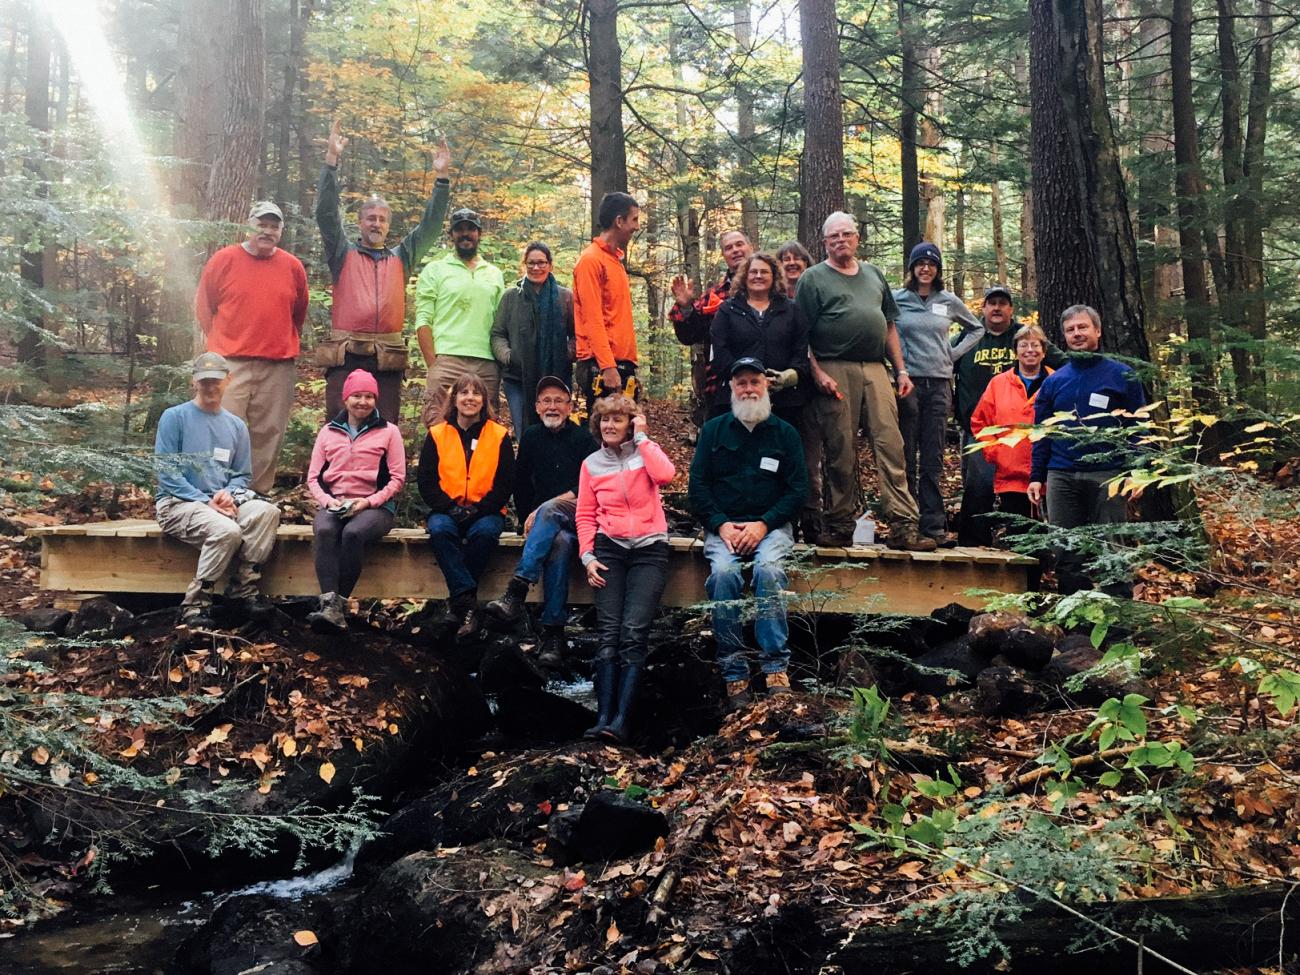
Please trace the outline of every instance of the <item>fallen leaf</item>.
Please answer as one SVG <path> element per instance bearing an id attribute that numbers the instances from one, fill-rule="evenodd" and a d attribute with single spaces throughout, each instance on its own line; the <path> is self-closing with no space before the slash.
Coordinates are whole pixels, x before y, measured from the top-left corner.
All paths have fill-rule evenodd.
<path id="1" fill-rule="evenodd" d="M 336 771 L 335 767 L 331 762 L 326 762 L 321 765 L 318 773 L 321 779 L 327 784 L 331 783 Z"/>
<path id="2" fill-rule="evenodd" d="M 281 753 L 287 757 L 291 757 L 296 754 L 298 749 L 296 739 L 286 736 L 281 742 Z"/>
<path id="3" fill-rule="evenodd" d="M 298 931 L 293 934 L 293 939 L 297 945 L 304 947 L 309 947 L 318 943 L 318 937 L 313 931 L 304 929 Z"/>
<path id="4" fill-rule="evenodd" d="M 606 932 L 606 938 L 607 944 L 611 945 L 618 941 L 621 936 L 621 933 L 615 922 L 611 922 Z"/>
<path id="5" fill-rule="evenodd" d="M 39 765 L 44 765 L 48 763 L 50 755 L 47 749 L 43 746 L 37 746 L 33 751 L 31 755 L 32 761 Z"/>
<path id="6" fill-rule="evenodd" d="M 226 741 L 234 725 L 230 723 L 226 723 L 215 727 L 211 730 L 205 740 L 207 744 L 212 744 Z"/>
<path id="7" fill-rule="evenodd" d="M 180 668 L 176 668 L 174 667 L 168 671 L 168 678 L 171 683 L 180 683 L 183 679 L 183 673 Z"/>

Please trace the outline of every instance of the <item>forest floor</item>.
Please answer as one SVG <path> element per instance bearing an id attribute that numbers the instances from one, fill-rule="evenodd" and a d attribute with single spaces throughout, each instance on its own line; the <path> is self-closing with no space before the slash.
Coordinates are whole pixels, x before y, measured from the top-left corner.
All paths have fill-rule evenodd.
<path id="1" fill-rule="evenodd" d="M 1026 850 L 1027 823 L 1048 822 L 1066 838 L 1059 849 L 1038 848 L 1044 857 L 1104 851 L 1119 898 L 1149 898 L 1300 879 L 1300 751 L 1292 736 L 1293 720 L 1255 690 L 1249 664 L 1237 649 L 1243 640 L 1291 662 L 1300 644 L 1300 620 L 1272 608 L 1300 596 L 1300 520 L 1240 520 L 1223 498 L 1200 499 L 1215 559 L 1211 573 L 1177 572 L 1155 564 L 1141 570 L 1138 599 L 1154 604 L 1173 596 L 1210 597 L 1232 641 L 1211 636 L 1199 646 L 1160 646 L 1147 675 L 1155 697 L 1146 704 L 1143 743 L 1179 743 L 1194 754 L 1194 769 L 1125 770 L 1124 754 L 1094 764 L 1096 707 L 1053 707 L 1016 717 L 981 716 L 961 695 L 900 694 L 877 736 L 852 727 L 864 714 L 848 694 L 823 685 L 756 705 L 724 721 L 716 734 L 657 752 L 579 744 L 521 752 L 493 750 L 468 757 L 459 774 L 504 783 L 530 765 L 577 762 L 591 780 L 649 803 L 668 817 L 669 834 L 641 856 L 585 870 L 556 864 L 539 829 L 523 847 L 536 872 L 525 886 L 480 894 L 481 907 L 501 937 L 502 966 L 549 954 L 572 971 L 599 962 L 634 972 L 642 962 L 709 969 L 720 954 L 735 948 L 735 931 L 768 923 L 774 937 L 803 914 L 844 937 L 958 894 L 1007 887 L 993 875 Z M 95 730 L 98 748 L 144 768 L 244 779 L 263 795 L 286 787 L 288 772 L 305 767 L 326 783 L 343 755 L 360 755 L 403 733 L 414 695 L 441 663 L 417 641 L 314 641 L 299 630 L 249 640 L 236 635 L 182 648 L 165 625 L 150 624 L 124 640 L 64 648 L 42 668 L 9 670 L 0 688 L 38 694 L 88 694 L 106 700 L 191 694 L 186 731 L 109 720 Z M 12 617 L 50 601 L 38 588 L 39 549 L 13 530 L 34 524 L 97 520 L 112 497 L 123 517 L 149 517 L 150 494 L 100 485 L 29 508 L 0 511 L 0 614 Z M 59 857 L 33 849 L 17 858 L 51 909 L 83 891 L 84 848 Z M 678 468 L 681 489 L 691 455 L 682 408 L 651 403 L 650 424 Z M 1041 757 L 1051 744 L 1076 733 L 1072 795 L 1053 793 Z M 987 830 L 970 829 L 971 858 L 922 855 L 922 821 L 947 829 L 949 850 L 962 848 L 960 824 L 992 823 Z M 416 607 L 383 600 L 362 609 L 374 630 L 410 628 Z M 223 708 L 222 701 L 252 681 L 264 685 L 255 707 Z M 685 646 L 705 628 L 706 619 L 682 618 L 676 641 Z M 583 943 L 565 935 L 570 917 L 599 925 Z M 944 483 L 950 498 L 959 494 L 956 457 L 951 457 Z M 2 759 L 55 765 L 59 756 L 35 753 Z M 26 653 L 39 659 L 45 639 L 33 636 Z M 25 923 L 0 919 L 0 929 Z"/>

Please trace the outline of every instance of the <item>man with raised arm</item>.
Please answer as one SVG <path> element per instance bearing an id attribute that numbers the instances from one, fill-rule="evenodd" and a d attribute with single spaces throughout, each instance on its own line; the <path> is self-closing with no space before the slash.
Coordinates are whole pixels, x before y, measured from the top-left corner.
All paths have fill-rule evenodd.
<path id="1" fill-rule="evenodd" d="M 676 275 L 670 284 L 675 303 L 668 314 L 675 334 L 681 344 L 691 346 L 692 420 L 697 430 L 703 426 L 709 415 L 709 407 L 723 379 L 714 374 L 711 361 L 710 330 L 715 313 L 731 293 L 733 275 L 742 262 L 754 253 L 753 245 L 745 231 L 731 228 L 720 235 L 719 244 L 725 266 L 722 277 L 707 289 L 704 295 L 697 300 L 693 283 L 684 275 Z"/>
<path id="2" fill-rule="evenodd" d="M 299 258 L 277 247 L 283 231 L 283 213 L 272 201 L 258 201 L 250 209 L 247 241 L 218 249 L 203 268 L 195 298 L 195 316 L 205 337 L 206 349 L 226 358 L 230 369 L 230 381 L 224 397 L 225 408 L 247 424 L 252 444 L 252 489 L 266 495 L 274 485 L 278 455 L 295 398 L 296 362 L 309 299 L 306 272 Z"/>
<path id="3" fill-rule="evenodd" d="M 640 387 L 636 382 L 637 350 L 629 279 L 623 261 L 630 241 L 640 228 L 640 207 L 630 194 L 612 191 L 603 197 L 597 211 L 598 234 L 582 252 L 573 269 L 574 312 L 577 362 L 575 378 L 577 386 L 583 391 L 589 412 L 596 398 L 626 392 L 640 400 Z"/>
<path id="4" fill-rule="evenodd" d="M 804 272 L 798 282 L 795 301 L 809 329 L 809 346 L 814 384 L 819 394 L 812 403 L 824 447 L 829 501 L 818 544 L 842 547 L 851 543 L 858 495 L 856 436 L 864 421 L 878 470 L 883 516 L 890 529 L 888 547 L 916 551 L 934 551 L 936 540 L 918 534 L 918 505 L 909 493 L 894 385 L 884 362 L 888 358 L 897 379 L 897 398 L 909 395 L 914 387 L 905 367 L 896 324 L 898 307 L 880 269 L 856 259 L 859 236 L 855 218 L 839 210 L 825 219 L 823 230 L 827 259 Z"/>
<path id="5" fill-rule="evenodd" d="M 1028 499 L 1034 507 L 1045 501 L 1049 523 L 1058 528 L 1119 524 L 1127 520 L 1127 497 L 1110 489 L 1110 483 L 1132 465 L 1128 444 L 1105 431 L 1132 426 L 1136 421 L 1131 415 L 1146 404 L 1144 389 L 1134 369 L 1099 352 L 1103 329 L 1098 311 L 1087 305 L 1072 305 L 1061 314 L 1061 330 L 1070 355 L 1066 363 L 1043 382 L 1034 404 L 1034 421 L 1037 426 L 1059 414 L 1071 414 L 1070 418 L 1053 426 L 1051 434 L 1033 443 Z M 1094 587 L 1083 551 L 1073 548 L 1057 551 L 1058 592 L 1067 594 Z M 1103 588 L 1112 595 L 1131 598 L 1132 582 L 1123 580 Z"/>
<path id="6" fill-rule="evenodd" d="M 317 363 L 326 369 L 326 416 L 331 419 L 342 411 L 342 387 L 348 375 L 358 368 L 375 375 L 379 388 L 378 405 L 381 417 L 396 424 L 400 419 L 401 392 L 407 366 L 407 351 L 403 335 L 408 280 L 437 240 L 448 206 L 451 157 L 445 139 L 433 154 L 434 188 L 419 223 L 397 245 L 389 246 L 391 207 L 381 195 L 371 195 L 362 202 L 358 214 L 358 240 L 348 241 L 341 216 L 338 162 L 350 139 L 342 135 L 338 120 L 333 121 L 319 180 L 316 216 L 333 282 L 330 338 L 317 346 Z"/>
<path id="7" fill-rule="evenodd" d="M 157 521 L 164 533 L 201 549 L 195 576 L 188 586 L 181 607 L 180 624 L 193 628 L 212 628 L 211 611 L 215 582 L 230 568 L 227 595 L 252 613 L 264 609 L 259 587 L 262 565 L 274 546 L 280 515 L 279 508 L 249 491 L 252 452 L 246 423 L 222 406 L 231 371 L 228 361 L 214 352 L 204 352 L 192 361 L 193 400 L 167 409 L 160 418 L 155 445 L 158 486 L 155 501 Z"/>

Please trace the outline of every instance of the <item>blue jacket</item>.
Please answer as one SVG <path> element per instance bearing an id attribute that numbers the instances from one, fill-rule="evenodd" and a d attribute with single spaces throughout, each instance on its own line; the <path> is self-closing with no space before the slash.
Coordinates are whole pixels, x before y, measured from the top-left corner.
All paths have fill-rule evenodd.
<path id="1" fill-rule="evenodd" d="M 1072 413 L 1074 418 L 1053 427 L 1053 434 L 1035 442 L 1032 453 L 1030 482 L 1045 482 L 1047 471 L 1118 471 L 1132 460 L 1129 449 L 1120 447 L 1107 431 L 1134 424 L 1132 419 L 1110 415 L 1115 410 L 1132 412 L 1146 404 L 1145 392 L 1137 375 L 1129 366 L 1101 355 L 1077 352 L 1043 383 L 1035 402 L 1034 423 L 1040 424 L 1058 413 Z"/>

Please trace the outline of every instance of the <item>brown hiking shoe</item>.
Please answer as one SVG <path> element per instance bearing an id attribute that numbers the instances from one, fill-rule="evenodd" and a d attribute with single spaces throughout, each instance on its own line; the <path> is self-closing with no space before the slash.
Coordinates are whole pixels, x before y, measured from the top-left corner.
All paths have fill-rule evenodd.
<path id="1" fill-rule="evenodd" d="M 727 713 L 734 713 L 741 710 L 752 702 L 752 698 L 749 692 L 749 679 L 726 682 L 726 700 L 725 709 Z"/>
<path id="2" fill-rule="evenodd" d="M 784 671 L 766 674 L 766 691 L 769 698 L 793 693 L 788 673 Z"/>
<path id="3" fill-rule="evenodd" d="M 890 536 L 886 543 L 888 548 L 913 552 L 934 552 L 938 547 L 936 540 L 919 534 L 915 527 L 899 529 L 891 529 Z"/>

